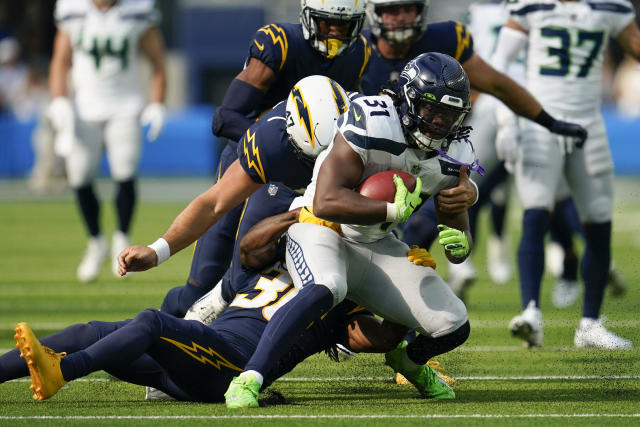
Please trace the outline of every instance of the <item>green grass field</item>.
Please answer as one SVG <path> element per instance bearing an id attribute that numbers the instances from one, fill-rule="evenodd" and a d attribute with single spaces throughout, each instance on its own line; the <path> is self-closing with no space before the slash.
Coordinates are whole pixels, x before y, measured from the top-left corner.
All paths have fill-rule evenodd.
<path id="1" fill-rule="evenodd" d="M 545 324 L 544 347 L 530 351 L 522 348 L 520 342 L 508 336 L 507 323 L 520 310 L 517 280 L 500 287 L 489 282 L 484 266 L 484 244 L 476 247 L 475 261 L 480 277 L 469 293 L 468 307 L 472 328 L 471 336 L 463 347 L 437 358 L 448 374 L 457 377 L 456 400 L 443 402 L 419 399 L 412 386 L 398 386 L 391 382 L 392 371 L 383 365 L 383 355 L 359 355 L 346 363 L 333 363 L 324 354 L 312 357 L 270 388 L 262 409 L 230 411 L 224 405 L 145 401 L 143 388 L 114 380 L 102 372 L 72 383 L 46 402 L 33 402 L 27 379 L 0 384 L 0 425 L 32 425 L 36 423 L 75 425 L 97 424 L 110 425 L 139 424 L 150 425 L 232 423 L 231 425 L 252 425 L 266 422 L 291 425 L 408 425 L 431 423 L 454 425 L 525 425 L 545 423 L 555 425 L 637 425 L 640 421 L 640 309 L 640 263 L 640 241 L 638 181 L 629 181 L 622 187 L 624 193 L 615 207 L 613 257 L 632 288 L 624 298 L 606 298 L 603 309 L 609 328 L 636 343 L 636 350 L 617 352 L 572 349 L 574 331 L 580 316 L 580 305 L 562 310 L 551 307 L 550 294 L 554 279 L 545 275 L 542 302 Z M 40 337 L 73 323 L 94 320 L 120 320 L 148 307 L 158 307 L 167 289 L 183 284 L 188 272 L 191 250 L 183 251 L 159 268 L 118 281 L 107 266 L 96 283 L 85 285 L 75 282 L 75 271 L 84 246 L 84 238 L 75 207 L 69 197 L 38 199 L 0 195 L 0 348 L 3 353 L 14 346 L 13 328 L 18 321 L 29 321 Z M 145 201 L 144 196 L 135 220 L 133 236 L 136 243 L 149 243 L 162 233 L 185 203 Z M 110 204 L 103 207 L 105 230 L 112 230 L 114 221 Z M 446 269 L 440 248 L 433 249 L 442 271 Z M 517 212 L 512 213 L 510 226 L 517 229 Z"/>

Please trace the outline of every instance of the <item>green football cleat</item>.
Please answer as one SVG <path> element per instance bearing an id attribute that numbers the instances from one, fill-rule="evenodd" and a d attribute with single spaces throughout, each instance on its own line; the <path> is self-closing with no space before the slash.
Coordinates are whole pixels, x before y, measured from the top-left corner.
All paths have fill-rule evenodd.
<path id="1" fill-rule="evenodd" d="M 233 378 L 226 393 L 224 394 L 227 408 L 244 408 L 259 407 L 258 398 L 260 387 L 261 387 L 259 383 L 252 374 L 245 375 Z"/>
<path id="2" fill-rule="evenodd" d="M 406 340 L 400 343 L 396 348 L 385 355 L 385 363 L 395 371 L 400 373 L 417 388 L 421 395 L 426 398 L 445 399 L 455 399 L 455 394 L 452 388 L 427 364 L 420 366 L 414 370 L 407 369 L 403 362 L 404 353 L 408 344 Z"/>

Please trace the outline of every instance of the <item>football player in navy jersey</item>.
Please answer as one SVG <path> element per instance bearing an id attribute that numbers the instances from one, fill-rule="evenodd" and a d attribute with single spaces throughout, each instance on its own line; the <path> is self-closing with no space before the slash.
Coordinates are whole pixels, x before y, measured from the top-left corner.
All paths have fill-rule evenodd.
<path id="1" fill-rule="evenodd" d="M 216 109 L 212 124 L 212 131 L 216 136 L 227 138 L 229 142 L 222 152 L 217 176 L 219 180 L 226 170 L 237 158 L 236 150 L 237 142 L 259 115 L 286 97 L 295 83 L 306 76 L 323 75 L 330 77 L 347 90 L 358 89 L 360 79 L 368 64 L 370 49 L 360 34 L 364 20 L 364 2 L 360 0 L 301 0 L 301 24 L 277 23 L 264 26 L 257 31 L 251 40 L 244 68 L 231 83 L 220 106 Z M 194 252 L 190 273 L 186 284 L 171 290 L 164 299 L 162 310 L 181 317 L 191 304 L 215 285 L 229 266 L 242 206 L 238 206 L 226 215 L 200 238 Z"/>
<path id="2" fill-rule="evenodd" d="M 223 315 L 210 328 L 198 322 L 176 318 L 168 314 L 149 309 L 143 311 L 134 318 L 118 322 L 92 322 L 74 325 L 38 341 L 28 325 L 22 322 L 16 326 L 17 348 L 0 357 L 0 383 L 27 375 L 31 376 L 35 400 L 43 400 L 52 396 L 67 382 L 101 369 L 122 380 L 156 388 L 179 400 L 210 402 L 220 402 L 231 378 L 239 372 L 249 358 L 273 314 L 296 294 L 291 278 L 281 262 L 271 263 L 284 255 L 278 248 L 279 237 L 290 225 L 298 220 L 299 209 L 257 224 L 242 242 L 243 260 L 250 266 L 263 269 L 244 276 L 237 295 Z M 350 351 L 383 352 L 392 349 L 402 337 L 403 330 L 392 324 L 382 322 L 351 301 L 345 301 L 297 337 L 296 342 L 287 355 L 278 361 L 267 376 L 264 387 L 288 372 L 308 356 L 324 350 L 335 359 L 335 345 L 339 343 Z"/>
<path id="3" fill-rule="evenodd" d="M 468 75 L 471 87 L 481 92 L 489 93 L 502 101 L 517 114 L 535 121 L 555 133 L 576 137 L 576 144 L 579 148 L 585 141 L 587 134 L 582 126 L 553 119 L 527 90 L 505 75 L 497 71 L 483 60 L 473 49 L 473 39 L 467 28 L 462 23 L 451 21 L 432 23 L 427 26 L 426 17 L 429 0 L 367 0 L 366 13 L 371 29 L 362 32 L 372 48 L 368 69 L 362 79 L 362 90 L 365 95 L 377 95 L 383 86 L 396 79 L 406 63 L 415 56 L 424 52 L 438 52 L 448 54 L 460 62 Z M 428 248 L 438 235 L 435 209 L 432 198 L 406 222 L 402 224 L 403 240 L 409 244 L 415 244 Z M 449 200 L 457 200 L 462 196 L 454 189 L 442 190 L 438 198 L 440 209 L 447 211 Z"/>

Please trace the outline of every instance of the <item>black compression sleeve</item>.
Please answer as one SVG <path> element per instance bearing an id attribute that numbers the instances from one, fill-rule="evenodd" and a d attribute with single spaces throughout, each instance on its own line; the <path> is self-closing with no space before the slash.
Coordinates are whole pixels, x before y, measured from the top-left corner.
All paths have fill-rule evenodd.
<path id="1" fill-rule="evenodd" d="M 247 118 L 247 115 L 258 110 L 265 95 L 262 91 L 250 84 L 238 79 L 234 79 L 229 86 L 225 94 L 222 104 L 216 109 L 212 123 L 212 130 L 213 134 L 219 137 L 225 137 L 237 142 L 242 135 L 249 127 L 253 123 L 252 119 Z"/>

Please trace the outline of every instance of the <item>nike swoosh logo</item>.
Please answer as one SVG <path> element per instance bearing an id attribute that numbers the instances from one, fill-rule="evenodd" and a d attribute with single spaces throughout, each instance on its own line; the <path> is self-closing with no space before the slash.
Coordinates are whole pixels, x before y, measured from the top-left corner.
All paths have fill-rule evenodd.
<path id="1" fill-rule="evenodd" d="M 356 120 L 356 121 L 360 121 L 361 117 L 362 116 L 358 115 L 358 114 L 354 109 L 354 116 Z"/>
<path id="2" fill-rule="evenodd" d="M 260 51 L 264 50 L 264 44 L 261 44 L 255 40 L 254 41 L 254 42 Z"/>

